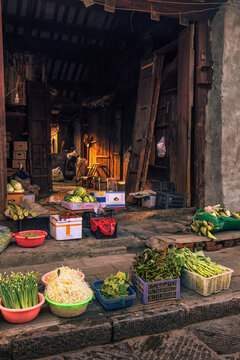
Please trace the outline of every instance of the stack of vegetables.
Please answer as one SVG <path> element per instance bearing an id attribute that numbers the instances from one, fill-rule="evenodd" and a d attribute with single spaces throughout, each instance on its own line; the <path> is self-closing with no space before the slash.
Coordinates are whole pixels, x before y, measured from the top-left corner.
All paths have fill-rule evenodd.
<path id="1" fill-rule="evenodd" d="M 10 193 L 20 193 L 24 192 L 24 188 L 23 190 L 22 185 L 19 181 L 18 183 L 17 181 L 12 179 L 12 180 L 9 181 L 11 182 L 7 184 L 7 192 Z"/>
<path id="2" fill-rule="evenodd" d="M 143 281 L 148 282 L 152 282 L 164 280 L 169 280 L 179 278 L 180 274 L 179 268 L 175 257 L 173 252 L 168 249 L 165 250 L 147 249 L 140 254 L 134 257 L 133 267 L 131 268 L 132 272 L 139 276 Z"/>
<path id="3" fill-rule="evenodd" d="M 129 290 L 128 289 L 130 285 L 132 285 L 128 274 L 119 271 L 116 275 L 110 275 L 112 276 L 106 278 L 99 289 L 98 289 L 102 295 L 106 298 L 110 299 L 117 298 L 130 295 L 129 294 Z"/>
<path id="4" fill-rule="evenodd" d="M 97 201 L 96 197 L 91 195 L 87 195 L 86 189 L 82 187 L 76 187 L 73 193 L 74 194 L 69 194 L 64 197 L 64 201 L 72 203 L 92 203 L 97 202 Z"/>
<path id="5" fill-rule="evenodd" d="M 240 214 L 225 209 L 225 207 L 218 204 L 219 205 L 209 206 L 199 210 L 195 213 L 194 218 L 191 225 L 191 229 L 200 236 L 205 236 L 216 241 L 216 237 L 212 236 L 212 232 L 227 230 L 240 230 Z"/>
<path id="6" fill-rule="evenodd" d="M 36 217 L 36 213 L 26 208 L 24 208 L 18 205 L 14 204 L 14 202 L 10 200 L 8 203 L 7 209 L 5 213 L 6 216 L 10 217 L 14 220 L 21 220 L 25 217 Z"/>
<path id="7" fill-rule="evenodd" d="M 195 252 L 196 253 L 191 252 L 188 248 L 184 247 L 185 248 L 178 249 L 174 249 L 174 253 L 178 267 L 179 267 L 181 274 L 186 270 L 202 276 L 206 278 L 208 278 L 216 275 L 220 275 L 226 272 L 226 269 L 216 264 L 212 263 L 210 258 L 208 258 L 204 255 L 203 251 Z"/>
<path id="8" fill-rule="evenodd" d="M 20 272 L 16 273 L 12 272 L 11 275 L 4 275 L 0 274 L 0 297 L 3 304 L 6 308 L 13 309 L 24 309 L 29 308 L 38 304 L 38 282 L 37 273 L 33 272 L 29 272 L 25 274 Z"/>
<path id="9" fill-rule="evenodd" d="M 49 275 L 48 279 L 48 283 L 47 287 L 46 292 L 47 297 L 52 301 L 61 304 L 75 304 L 83 302 L 90 299 L 93 293 L 91 289 L 87 283 L 79 276 L 75 270 L 68 267 L 62 267 L 57 269 L 56 269 Z"/>

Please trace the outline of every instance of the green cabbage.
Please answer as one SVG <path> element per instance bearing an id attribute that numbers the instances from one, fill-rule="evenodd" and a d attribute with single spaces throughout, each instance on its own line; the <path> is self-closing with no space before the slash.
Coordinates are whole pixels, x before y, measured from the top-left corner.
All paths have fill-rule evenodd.
<path id="1" fill-rule="evenodd" d="M 14 180 L 11 180 L 10 182 L 12 186 L 15 190 L 22 190 L 22 184 Z"/>
<path id="2" fill-rule="evenodd" d="M 7 192 L 10 193 L 14 192 L 14 189 L 11 184 L 8 183 L 7 186 Z"/>

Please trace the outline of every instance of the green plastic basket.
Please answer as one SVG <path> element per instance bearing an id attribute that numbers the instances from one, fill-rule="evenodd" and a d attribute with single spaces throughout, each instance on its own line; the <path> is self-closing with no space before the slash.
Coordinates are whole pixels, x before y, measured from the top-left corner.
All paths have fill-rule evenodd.
<path id="1" fill-rule="evenodd" d="M 45 293 L 44 295 L 45 297 L 48 303 L 49 303 L 50 309 L 55 315 L 62 317 L 73 317 L 81 315 L 86 309 L 88 305 L 88 303 L 92 300 L 93 296 L 93 293 L 92 293 L 90 298 L 80 303 L 71 304 L 67 304 L 57 303 L 49 299 Z"/>

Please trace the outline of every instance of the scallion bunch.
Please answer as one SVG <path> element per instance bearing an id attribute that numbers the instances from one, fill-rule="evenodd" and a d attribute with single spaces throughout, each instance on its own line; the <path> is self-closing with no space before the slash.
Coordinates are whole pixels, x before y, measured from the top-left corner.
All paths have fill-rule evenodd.
<path id="1" fill-rule="evenodd" d="M 23 309 L 28 308 L 34 306 L 38 304 L 38 277 L 37 279 L 38 274 L 35 272 L 29 272 L 25 274 L 19 272 L 17 273 L 11 272 L 11 275 L 5 275 L 0 274 L 0 296 L 2 303 L 6 308 L 15 309 Z"/>

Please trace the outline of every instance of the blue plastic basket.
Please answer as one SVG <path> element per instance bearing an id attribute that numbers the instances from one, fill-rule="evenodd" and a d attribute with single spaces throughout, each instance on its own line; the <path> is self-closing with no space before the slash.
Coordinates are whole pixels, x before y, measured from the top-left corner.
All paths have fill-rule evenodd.
<path id="1" fill-rule="evenodd" d="M 136 294 L 133 289 L 129 286 L 128 291 L 129 289 L 129 295 L 124 297 L 109 299 L 103 296 L 98 289 L 100 288 L 104 281 L 97 281 L 93 283 L 93 287 L 95 294 L 96 297 L 103 307 L 107 310 L 114 310 L 131 306 L 133 305 L 133 302 L 136 297 Z"/>

